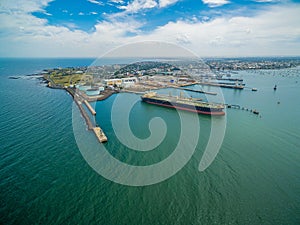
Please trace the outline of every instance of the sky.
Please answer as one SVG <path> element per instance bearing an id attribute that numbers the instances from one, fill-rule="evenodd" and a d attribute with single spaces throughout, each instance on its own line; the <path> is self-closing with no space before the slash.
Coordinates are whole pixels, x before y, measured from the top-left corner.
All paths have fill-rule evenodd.
<path id="1" fill-rule="evenodd" d="M 189 50 L 201 57 L 236 57 L 259 56 L 300 56 L 300 0 L 179 0 L 111 0 L 107 1 L 91 0 L 0 0 L 0 57 L 101 57 L 111 50 L 123 45 L 146 41 L 155 41 L 171 43 Z"/>

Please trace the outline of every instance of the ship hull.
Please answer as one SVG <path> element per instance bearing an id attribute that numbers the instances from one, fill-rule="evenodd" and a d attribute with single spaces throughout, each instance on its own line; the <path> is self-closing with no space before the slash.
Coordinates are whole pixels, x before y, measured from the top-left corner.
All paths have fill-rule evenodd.
<path id="1" fill-rule="evenodd" d="M 222 111 L 222 109 L 217 109 L 213 108 L 196 106 L 187 104 L 173 102 L 165 101 L 158 99 L 149 98 L 145 97 L 141 97 L 144 102 L 151 104 L 169 108 L 173 108 L 185 111 L 194 112 L 199 114 L 212 115 L 220 116 L 225 115 L 225 112 Z"/>

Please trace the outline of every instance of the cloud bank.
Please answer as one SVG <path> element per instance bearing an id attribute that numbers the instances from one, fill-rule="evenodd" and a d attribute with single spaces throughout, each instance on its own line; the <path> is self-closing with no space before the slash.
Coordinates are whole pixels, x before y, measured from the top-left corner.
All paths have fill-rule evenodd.
<path id="1" fill-rule="evenodd" d="M 146 40 L 165 41 L 180 45 L 192 50 L 199 56 L 229 56 L 269 56 L 300 55 L 300 31 L 299 16 L 300 4 L 278 5 L 266 8 L 251 16 L 220 16 L 210 20 L 201 20 L 195 19 L 191 21 L 180 19 L 174 22 L 170 22 L 149 32 L 142 32 L 143 24 L 133 19 L 123 20 L 99 21 L 91 34 L 75 28 L 71 29 L 66 26 L 58 26 L 48 25 L 47 20 L 37 18 L 30 13 L 42 10 L 51 0 L 30 0 L 25 3 L 21 0 L 14 1 L 2 0 L 0 14 L 0 41 L 1 45 L 0 56 L 5 57 L 98 57 L 111 49 L 123 44 Z M 151 7 L 155 4 L 150 0 L 146 0 L 149 4 L 142 7 Z M 140 7 L 127 6 L 126 10 L 136 10 Z M 175 3 L 171 0 L 164 0 L 160 4 Z"/>

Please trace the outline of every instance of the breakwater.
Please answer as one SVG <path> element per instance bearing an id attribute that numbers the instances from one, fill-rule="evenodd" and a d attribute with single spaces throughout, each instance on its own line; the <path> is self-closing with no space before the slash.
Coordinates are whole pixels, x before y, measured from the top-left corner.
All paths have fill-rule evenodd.
<path id="1" fill-rule="evenodd" d="M 94 117 L 95 114 L 96 116 L 96 112 L 86 100 L 81 97 L 76 93 L 75 94 L 75 90 L 70 88 L 66 88 L 66 90 L 69 94 L 70 93 L 79 109 L 83 118 L 84 118 L 88 128 L 88 130 L 92 130 L 99 141 L 100 142 L 107 142 L 107 137 L 103 131 L 97 124 L 95 127 L 91 120 L 85 109 L 83 108 L 82 103 L 84 103 L 90 111 Z"/>

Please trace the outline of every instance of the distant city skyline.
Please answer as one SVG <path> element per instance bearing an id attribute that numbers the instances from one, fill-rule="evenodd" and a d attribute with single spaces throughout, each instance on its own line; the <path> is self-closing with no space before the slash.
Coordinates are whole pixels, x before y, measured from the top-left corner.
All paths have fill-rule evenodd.
<path id="1" fill-rule="evenodd" d="M 137 0 L 126 1 L 120 0 L 99 1 L 95 0 L 78 0 L 74 1 L 56 0 L 0 0 L 0 57 L 98 57 L 119 46 L 130 43 L 146 41 L 159 41 L 171 43 L 187 49 L 202 57 L 284 56 L 300 56 L 300 25 L 299 21 L 300 7 L 300 1 L 284 0 Z"/>

